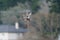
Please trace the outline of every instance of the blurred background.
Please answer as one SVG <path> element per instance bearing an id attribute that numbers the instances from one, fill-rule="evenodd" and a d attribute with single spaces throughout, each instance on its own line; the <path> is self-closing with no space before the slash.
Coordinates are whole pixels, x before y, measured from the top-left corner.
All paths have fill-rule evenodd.
<path id="1" fill-rule="evenodd" d="M 10 25 L 14 25 L 14 23 L 18 20 L 19 21 L 19 25 L 22 27 L 26 26 L 25 25 L 24 23 L 25 23 L 23 20 L 22 16 L 23 16 L 24 13 L 25 15 L 26 10 L 30 10 L 32 13 L 30 24 L 30 28 L 33 32 L 29 33 L 31 34 L 27 36 L 31 36 L 32 38 L 26 40 L 60 40 L 60 39 L 58 39 L 60 35 L 60 0 L 0 0 L 0 25 L 5 25 L 6 24 Z M 34 35 L 35 38 L 34 39 L 33 37 L 33 33 Z M 33 31 L 33 30 L 34 30 L 35 31 Z M 35 37 L 35 36 L 36 36 L 37 37 Z"/>

